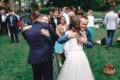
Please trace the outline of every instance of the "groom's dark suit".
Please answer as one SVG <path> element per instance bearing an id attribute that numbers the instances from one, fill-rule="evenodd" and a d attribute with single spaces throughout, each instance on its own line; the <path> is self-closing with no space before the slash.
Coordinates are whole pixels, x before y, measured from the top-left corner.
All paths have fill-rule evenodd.
<path id="1" fill-rule="evenodd" d="M 41 29 L 43 28 L 48 30 L 51 36 L 50 36 L 52 40 L 56 40 L 55 41 L 58 39 L 58 35 L 55 32 L 48 24 L 37 21 L 34 21 L 32 24 L 32 28 L 31 28 L 28 30 L 24 32 L 24 36 L 26 39 L 28 43 L 29 47 L 29 52 L 28 63 L 31 64 L 32 64 L 33 72 L 34 76 L 34 80 L 41 80 L 41 75 L 45 76 L 44 77 L 44 80 L 53 80 L 53 65 L 52 67 L 53 53 L 52 45 L 51 43 L 47 37 L 41 34 Z"/>

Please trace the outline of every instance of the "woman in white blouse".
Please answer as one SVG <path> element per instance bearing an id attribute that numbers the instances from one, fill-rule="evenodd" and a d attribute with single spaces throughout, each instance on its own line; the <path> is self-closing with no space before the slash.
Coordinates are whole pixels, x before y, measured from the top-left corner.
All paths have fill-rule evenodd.
<path id="1" fill-rule="evenodd" d="M 91 10 L 88 11 L 88 17 L 87 15 L 88 19 L 88 23 L 87 27 L 91 34 L 92 40 L 94 40 L 94 23 L 95 19 L 93 15 L 93 11 Z"/>

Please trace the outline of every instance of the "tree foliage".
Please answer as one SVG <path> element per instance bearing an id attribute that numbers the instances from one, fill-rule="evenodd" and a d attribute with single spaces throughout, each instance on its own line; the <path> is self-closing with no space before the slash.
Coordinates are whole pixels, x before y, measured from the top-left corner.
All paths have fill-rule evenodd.
<path id="1" fill-rule="evenodd" d="M 9 0 L 4 0 L 4 3 L 9 3 Z"/>
<path id="2" fill-rule="evenodd" d="M 52 3 L 53 6 L 58 7 L 65 7 L 63 6 L 71 7 L 75 7 L 80 6 L 82 9 L 87 10 L 92 9 L 93 10 L 97 10 L 95 11 L 100 10 L 106 10 L 111 6 L 111 2 L 110 2 L 103 0 L 50 0 L 48 4 Z M 117 1 L 119 0 L 115 0 Z"/>

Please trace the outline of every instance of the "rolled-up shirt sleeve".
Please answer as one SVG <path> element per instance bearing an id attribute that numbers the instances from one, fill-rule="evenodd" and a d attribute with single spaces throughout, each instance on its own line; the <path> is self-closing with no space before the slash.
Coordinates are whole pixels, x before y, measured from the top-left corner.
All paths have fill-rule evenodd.
<path id="1" fill-rule="evenodd" d="M 61 44 L 62 44 L 69 40 L 68 35 L 64 35 L 66 34 L 63 35 L 58 38 L 58 42 Z"/>

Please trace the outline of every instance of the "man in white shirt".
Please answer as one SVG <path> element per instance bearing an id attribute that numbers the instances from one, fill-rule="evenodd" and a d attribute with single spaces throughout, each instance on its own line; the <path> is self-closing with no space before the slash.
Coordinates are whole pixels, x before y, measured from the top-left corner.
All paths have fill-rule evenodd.
<path id="1" fill-rule="evenodd" d="M 106 27 L 107 33 L 107 39 L 106 46 L 107 48 L 112 46 L 113 38 L 114 38 L 114 34 L 119 25 L 119 21 L 118 16 L 115 12 L 114 14 L 114 9 L 112 6 L 110 9 L 110 12 L 106 14 L 104 23 Z M 110 40 L 110 38 L 111 38 L 111 39 Z"/>
<path id="2" fill-rule="evenodd" d="M 1 34 L 5 33 L 4 32 L 4 28 L 6 33 L 7 33 L 7 29 L 6 18 L 5 10 L 3 10 L 1 11 L 0 20 L 1 30 Z"/>
<path id="3" fill-rule="evenodd" d="M 70 9 L 66 7 L 65 9 L 65 13 L 63 13 L 63 15 L 65 18 L 67 24 L 69 25 L 70 21 L 69 14 L 68 16 L 69 10 Z"/>

